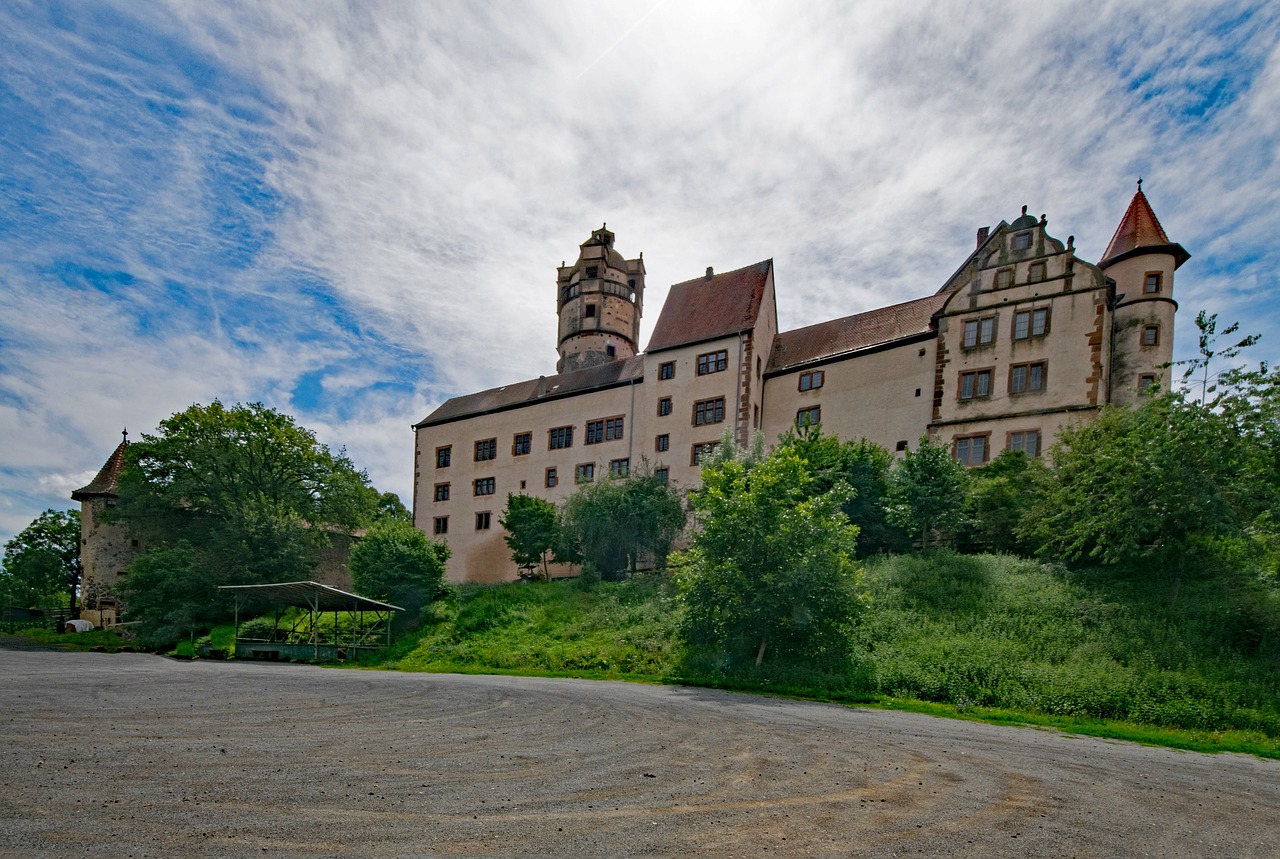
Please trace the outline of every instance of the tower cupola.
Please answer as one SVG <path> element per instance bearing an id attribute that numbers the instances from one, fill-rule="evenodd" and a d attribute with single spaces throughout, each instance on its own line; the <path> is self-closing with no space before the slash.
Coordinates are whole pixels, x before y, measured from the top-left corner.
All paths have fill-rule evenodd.
<path id="1" fill-rule="evenodd" d="M 614 247 L 614 233 L 608 230 L 607 224 L 593 231 L 589 239 L 581 245 L 578 260 L 572 265 L 560 265 L 557 278 L 558 352 L 557 372 L 565 372 L 590 367 L 635 356 L 638 352 L 639 325 L 642 314 L 645 270 L 642 253 L 638 259 L 627 260 Z"/>

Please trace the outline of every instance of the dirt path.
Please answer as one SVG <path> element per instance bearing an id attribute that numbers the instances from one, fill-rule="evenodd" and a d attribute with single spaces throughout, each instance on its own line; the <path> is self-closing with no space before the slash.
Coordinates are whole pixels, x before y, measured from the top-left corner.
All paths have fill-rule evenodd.
<path id="1" fill-rule="evenodd" d="M 0 856 L 553 856 L 655 856 L 1280 857 L 1280 763 L 1232 755 L 1208 756 L 1020 729 L 686 689 L 615 683 L 344 671 L 301 666 L 172 661 L 152 656 L 0 651 L 0 722 L 4 767 L 0 780 Z"/>

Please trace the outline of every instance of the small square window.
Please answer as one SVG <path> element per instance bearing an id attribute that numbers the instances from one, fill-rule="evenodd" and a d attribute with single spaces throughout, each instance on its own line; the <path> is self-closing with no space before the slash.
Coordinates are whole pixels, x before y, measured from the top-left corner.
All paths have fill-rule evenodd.
<path id="1" fill-rule="evenodd" d="M 1159 326 L 1155 325 L 1145 325 L 1142 330 L 1142 346 L 1155 346 L 1159 344 Z"/>
<path id="2" fill-rule="evenodd" d="M 1028 271 L 1028 281 L 1032 283 L 1043 282 L 1046 277 L 1046 263 L 1042 261 L 1038 261 L 1030 264 Z"/>
<path id="3" fill-rule="evenodd" d="M 476 530 L 489 530 L 491 526 L 491 511 L 484 511 L 475 513 L 475 526 Z"/>
<path id="4" fill-rule="evenodd" d="M 908 440 L 899 440 L 896 445 L 896 451 L 900 452 L 904 452 L 908 450 Z"/>
<path id="5" fill-rule="evenodd" d="M 442 468 L 449 467 L 451 463 L 451 446 L 444 446 L 436 448 L 436 468 Z"/>
<path id="6" fill-rule="evenodd" d="M 585 305 L 584 318 L 594 318 L 596 315 L 596 305 L 592 304 Z"/>
<path id="7" fill-rule="evenodd" d="M 436 502 L 447 501 L 450 497 L 450 483 L 441 483 L 434 486 L 434 499 Z"/>
<path id="8" fill-rule="evenodd" d="M 444 517 L 435 517 L 433 520 L 433 533 L 436 535 L 443 535 L 448 533 L 448 516 Z"/>
<path id="9" fill-rule="evenodd" d="M 675 372 L 675 362 L 663 362 L 659 366 L 658 376 L 659 380 L 670 380 L 674 378 Z"/>
<path id="10" fill-rule="evenodd" d="M 589 279 L 593 279 L 599 277 L 599 271 L 598 267 L 594 266 L 590 266 L 586 268 L 585 277 Z"/>
<path id="11" fill-rule="evenodd" d="M 1158 390 L 1158 381 L 1155 374 L 1142 374 L 1139 378 L 1139 382 L 1138 386 L 1140 391 L 1149 392 Z"/>
<path id="12" fill-rule="evenodd" d="M 669 440 L 669 434 L 661 434 L 656 436 L 655 443 L 655 450 L 658 452 L 664 452 L 669 450 L 670 441 Z"/>
<path id="13" fill-rule="evenodd" d="M 1013 269 L 1001 269 L 996 272 L 995 281 L 995 288 L 999 289 L 1007 288 L 1013 285 Z"/>
<path id="14" fill-rule="evenodd" d="M 817 370 L 800 374 L 799 383 L 799 391 L 806 391 L 821 388 L 824 383 L 824 371 Z"/>
<path id="15" fill-rule="evenodd" d="M 1012 245 L 1012 250 L 1026 250 L 1030 248 L 1032 244 L 1032 233 L 1029 231 L 1024 231 L 1015 234 L 1013 238 Z"/>
<path id="16" fill-rule="evenodd" d="M 669 397 L 659 398 L 657 412 L 658 416 L 669 416 L 672 412 L 672 399 Z"/>
<path id="17" fill-rule="evenodd" d="M 473 494 L 476 496 L 493 495 L 495 491 L 495 478 L 489 477 L 487 478 L 479 478 L 474 481 L 474 490 Z"/>
<path id="18" fill-rule="evenodd" d="M 554 467 L 550 467 L 545 470 L 545 486 L 548 488 L 555 488 L 558 484 L 558 478 L 557 469 Z"/>
<path id="19" fill-rule="evenodd" d="M 1160 293 L 1162 286 L 1162 273 L 1158 272 L 1149 272 L 1145 275 L 1144 282 L 1144 293 L 1149 294 Z"/>

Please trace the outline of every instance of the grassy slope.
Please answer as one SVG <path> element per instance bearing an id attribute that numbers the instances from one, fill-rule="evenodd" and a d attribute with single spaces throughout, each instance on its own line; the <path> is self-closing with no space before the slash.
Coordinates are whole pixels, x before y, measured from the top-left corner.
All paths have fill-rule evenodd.
<path id="1" fill-rule="evenodd" d="M 865 580 L 873 601 L 858 634 L 862 657 L 849 673 L 854 686 L 833 696 L 853 700 L 872 698 L 890 706 L 979 717 L 995 721 L 1033 721 L 1085 732 L 1197 748 L 1232 748 L 1280 757 L 1280 602 L 1275 591 L 1222 573 L 1182 579 L 1117 572 L 1081 573 L 1010 557 L 942 555 L 883 558 L 868 565 Z M 726 685 L 722 680 L 683 677 L 673 637 L 680 607 L 659 581 L 646 580 L 585 590 L 573 583 L 462 589 L 456 600 L 441 606 L 419 640 L 402 642 L 390 662 L 404 670 L 500 672 L 662 680 L 682 679 Z M 773 679 L 736 685 L 832 698 L 831 688 L 804 689 L 800 676 L 774 672 Z"/>

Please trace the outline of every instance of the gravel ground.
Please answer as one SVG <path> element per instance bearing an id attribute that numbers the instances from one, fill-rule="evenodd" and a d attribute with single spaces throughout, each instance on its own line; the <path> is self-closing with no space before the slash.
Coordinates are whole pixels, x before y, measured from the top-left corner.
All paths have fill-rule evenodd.
<path id="1" fill-rule="evenodd" d="M 0 855 L 17 857 L 114 856 L 665 856 L 1280 857 L 1280 763 L 1236 755 L 1202 755 L 1025 729 L 674 687 L 587 681 L 366 672 L 294 665 L 177 661 L 141 655 L 0 651 L 3 772 L 0 776 Z"/>

